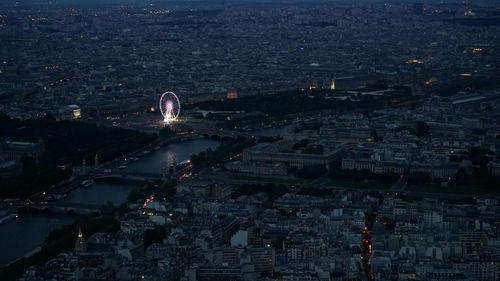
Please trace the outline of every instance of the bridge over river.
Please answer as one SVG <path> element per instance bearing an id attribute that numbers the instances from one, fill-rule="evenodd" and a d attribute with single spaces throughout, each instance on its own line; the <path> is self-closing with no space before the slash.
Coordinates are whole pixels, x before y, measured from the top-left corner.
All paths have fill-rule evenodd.
<path id="1" fill-rule="evenodd" d="M 133 170 L 123 169 L 91 169 L 93 170 L 78 173 L 78 176 L 81 176 L 96 179 L 94 180 L 107 179 L 116 179 L 128 181 L 151 182 L 156 181 L 162 179 L 163 174 L 159 173 L 153 173 L 141 172 Z"/>
<path id="2" fill-rule="evenodd" d="M 69 214 L 86 215 L 90 215 L 99 214 L 102 206 L 97 204 L 86 204 L 70 202 L 60 201 L 52 201 L 45 204 L 38 204 L 29 207 L 32 209 L 34 209 L 40 212 L 47 212 L 59 214 Z"/>

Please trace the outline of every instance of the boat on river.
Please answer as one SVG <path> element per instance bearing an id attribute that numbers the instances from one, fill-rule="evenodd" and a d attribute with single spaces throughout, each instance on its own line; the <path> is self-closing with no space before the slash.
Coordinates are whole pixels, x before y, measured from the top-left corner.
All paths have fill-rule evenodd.
<path id="1" fill-rule="evenodd" d="M 0 225 L 3 224 L 4 224 L 18 218 L 20 216 L 17 214 L 10 214 L 1 218 L 0 219 Z"/>
<path id="2" fill-rule="evenodd" d="M 83 181 L 82 181 L 81 185 L 84 187 L 89 187 L 93 185 L 94 183 L 94 181 L 92 180 L 85 180 Z"/>

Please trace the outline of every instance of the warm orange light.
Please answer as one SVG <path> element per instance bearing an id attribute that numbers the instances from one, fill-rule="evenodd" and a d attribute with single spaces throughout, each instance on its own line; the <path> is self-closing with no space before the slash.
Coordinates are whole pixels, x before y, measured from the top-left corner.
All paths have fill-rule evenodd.
<path id="1" fill-rule="evenodd" d="M 236 91 L 230 91 L 228 92 L 227 93 L 227 99 L 234 99 L 238 98 L 238 92 Z"/>
<path id="2" fill-rule="evenodd" d="M 431 78 L 424 83 L 427 85 L 428 85 L 432 83 L 437 81 L 438 80 L 434 77 Z"/>
<path id="3" fill-rule="evenodd" d="M 423 62 L 423 61 L 416 59 L 410 59 L 409 61 L 408 59 L 406 63 L 413 63 L 422 64 Z"/>

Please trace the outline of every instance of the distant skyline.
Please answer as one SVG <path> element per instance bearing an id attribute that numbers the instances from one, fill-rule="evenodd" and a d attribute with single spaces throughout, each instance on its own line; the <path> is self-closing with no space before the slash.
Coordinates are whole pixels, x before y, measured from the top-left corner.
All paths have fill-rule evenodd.
<path id="1" fill-rule="evenodd" d="M 17 0 L 19 1 L 11 0 L 7 0 L 1 2 L 0 7 L 5 6 L 16 6 L 16 2 L 18 6 L 44 5 L 50 3 L 53 5 L 97 5 L 99 6 L 111 4 L 128 4 L 139 5 L 151 3 L 163 4 L 168 3 L 221 3 L 223 0 L 146 0 Z M 277 3 L 288 4 L 293 3 L 297 4 L 318 3 L 337 3 L 342 4 L 371 3 L 414 3 L 416 2 L 433 4 L 442 2 L 447 3 L 453 3 L 458 1 L 448 0 L 397 0 L 393 1 L 375 0 L 356 0 L 352 1 L 346 0 L 224 0 L 224 3 Z M 473 0 L 468 2 L 470 5 L 479 4 L 487 4 L 489 5 L 500 4 L 500 0 Z"/>

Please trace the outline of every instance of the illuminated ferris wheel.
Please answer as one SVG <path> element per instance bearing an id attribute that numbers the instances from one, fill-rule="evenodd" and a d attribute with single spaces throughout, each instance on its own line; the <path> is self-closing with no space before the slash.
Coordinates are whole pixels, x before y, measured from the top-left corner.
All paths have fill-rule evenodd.
<path id="1" fill-rule="evenodd" d="M 180 111 L 180 102 L 176 94 L 170 91 L 167 91 L 161 95 L 159 107 L 162 115 L 164 118 L 164 122 L 168 124 L 174 121 L 178 118 Z"/>

